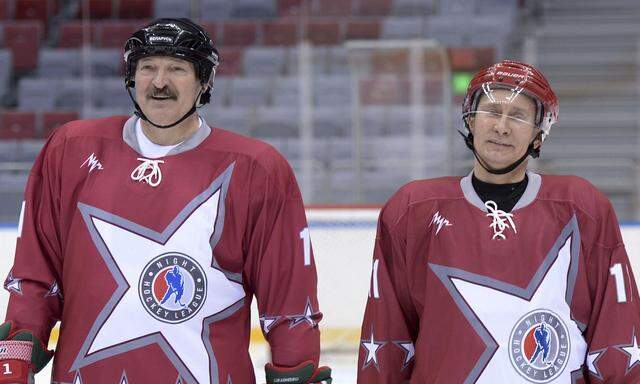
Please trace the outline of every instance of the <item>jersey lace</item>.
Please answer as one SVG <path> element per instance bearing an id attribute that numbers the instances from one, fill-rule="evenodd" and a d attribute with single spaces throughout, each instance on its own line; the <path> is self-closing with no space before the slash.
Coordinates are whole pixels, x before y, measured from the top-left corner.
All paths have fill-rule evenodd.
<path id="1" fill-rule="evenodd" d="M 517 231 L 515 225 L 512 218 L 513 214 L 498 209 L 497 204 L 493 201 L 489 200 L 485 202 L 485 207 L 487 208 L 488 212 L 486 216 L 491 217 L 493 221 L 490 225 L 494 233 L 492 239 L 507 239 L 503 232 L 507 229 L 511 228 L 515 234 Z"/>
<path id="2" fill-rule="evenodd" d="M 145 182 L 151 186 L 155 187 L 161 183 L 162 176 L 159 164 L 165 162 L 161 160 L 155 160 L 143 158 L 137 158 L 137 160 L 143 162 L 135 168 L 131 174 L 131 178 L 135 181 Z"/>

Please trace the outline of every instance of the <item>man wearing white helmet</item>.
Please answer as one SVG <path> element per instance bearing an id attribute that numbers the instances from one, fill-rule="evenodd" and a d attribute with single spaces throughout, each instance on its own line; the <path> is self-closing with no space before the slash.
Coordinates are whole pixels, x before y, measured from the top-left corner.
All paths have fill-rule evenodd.
<path id="1" fill-rule="evenodd" d="M 605 196 L 586 180 L 573 176 L 549 176 L 527 171 L 528 156 L 537 157 L 558 115 L 558 100 L 543 74 L 529 64 L 505 60 L 480 71 L 471 81 L 462 110 L 466 129 L 465 142 L 475 155 L 473 170 L 466 176 L 414 181 L 401 188 L 384 206 L 379 219 L 373 262 L 372 284 L 363 322 L 357 381 L 361 384 L 394 383 L 600 383 L 630 384 L 640 382 L 640 311 L 638 293 L 613 208 Z"/>

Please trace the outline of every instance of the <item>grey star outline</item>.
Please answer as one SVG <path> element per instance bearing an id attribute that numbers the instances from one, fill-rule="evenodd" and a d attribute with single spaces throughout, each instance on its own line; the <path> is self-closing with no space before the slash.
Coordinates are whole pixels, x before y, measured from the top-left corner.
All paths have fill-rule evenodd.
<path id="1" fill-rule="evenodd" d="M 269 332 L 282 316 L 263 316 L 259 318 L 259 319 L 262 325 L 262 329 L 265 335 L 269 333 Z M 268 320 L 273 320 L 273 322 L 265 328 L 265 321 Z"/>
<path id="2" fill-rule="evenodd" d="M 623 348 L 633 347 L 634 343 L 638 343 L 637 335 L 636 333 L 635 326 L 633 326 L 632 331 L 632 336 L 630 344 L 624 344 L 616 345 L 613 347 L 624 353 L 629 358 L 629 362 L 631 361 L 632 355 L 631 355 L 625 350 Z M 629 374 L 633 369 L 636 365 L 640 365 L 640 361 L 637 361 L 630 365 L 627 362 L 627 367 L 625 372 L 625 376 Z M 640 349 L 640 344 L 638 346 Z"/>
<path id="3" fill-rule="evenodd" d="M 403 365 L 400 371 L 404 371 L 411 363 L 414 360 L 415 356 L 415 344 L 411 341 L 393 341 L 392 343 L 402 350 L 405 354 L 405 356 L 403 360 Z M 407 344 L 411 344 L 414 348 L 414 354 L 409 359 L 410 351 L 404 346 Z"/>
<path id="4" fill-rule="evenodd" d="M 23 294 L 22 289 L 22 279 L 13 277 L 13 270 L 11 270 L 6 280 L 5 281 L 4 286 L 5 290 L 9 291 L 10 292 L 14 292 L 20 295 L 22 295 Z"/>
<path id="5" fill-rule="evenodd" d="M 45 299 L 47 297 L 52 297 L 56 296 L 60 298 L 61 299 L 63 299 L 63 296 L 56 281 L 54 281 L 50 286 L 48 292 L 44 295 Z"/>
<path id="6" fill-rule="evenodd" d="M 305 306 L 304 312 L 300 315 L 295 315 L 287 316 L 287 318 L 291 320 L 291 324 L 289 326 L 290 329 L 295 327 L 304 322 L 306 322 L 312 327 L 317 326 L 317 323 L 311 318 L 319 312 L 313 312 L 313 308 L 309 296 L 307 299 Z M 307 315 L 307 313 L 308 312 L 311 314 Z"/>
<path id="7" fill-rule="evenodd" d="M 118 384 L 128 384 L 128 378 L 124 369 L 119 380 Z"/>
<path id="8" fill-rule="evenodd" d="M 595 372 L 591 370 L 586 362 L 585 363 L 587 370 L 588 373 L 600 380 L 604 380 L 604 377 L 602 375 L 598 366 L 598 362 L 602 357 L 604 353 L 608 348 L 602 348 L 604 349 L 595 350 L 590 353 L 587 353 L 587 359 L 589 355 L 597 355 L 593 362 L 593 367 L 594 367 L 596 371 Z"/>
<path id="9" fill-rule="evenodd" d="M 528 301 L 532 298 L 549 270 L 557 259 L 561 248 L 565 245 L 567 241 L 571 241 L 570 252 L 570 263 L 567 275 L 567 289 L 565 295 L 565 301 L 570 306 L 573 296 L 579 264 L 580 244 L 580 234 L 577 219 L 574 214 L 563 229 L 525 289 L 490 277 L 469 272 L 461 269 L 430 263 L 428 265 L 450 294 L 456 305 L 485 345 L 485 349 L 463 383 L 468 384 L 474 383 L 480 376 L 499 347 L 495 340 L 456 288 L 451 279 L 455 278 L 497 290 Z M 572 382 L 574 384 L 582 377 L 582 369 L 571 372 Z M 576 320 L 571 312 L 571 319 L 577 324 L 579 331 L 584 332 L 586 325 Z"/>
<path id="10" fill-rule="evenodd" d="M 224 226 L 226 196 L 235 165 L 234 161 L 202 192 L 190 201 L 160 233 L 156 231 L 95 207 L 79 202 L 78 207 L 82 215 L 91 238 L 117 285 L 113 293 L 96 318 L 70 369 L 72 371 L 110 357 L 149 345 L 156 344 L 162 349 L 167 358 L 178 372 L 179 376 L 186 378 L 189 383 L 197 383 L 197 381 L 161 333 L 156 332 L 88 354 L 90 347 L 99 331 L 121 299 L 130 287 L 110 253 L 104 241 L 95 228 L 92 218 L 95 217 L 160 244 L 165 244 L 195 210 L 219 190 L 218 211 L 210 241 L 212 252 L 212 261 L 210 266 L 222 272 L 230 280 L 242 285 L 242 274 L 223 270 L 219 265 L 213 251 L 221 237 Z M 210 362 L 210 376 L 212 384 L 219 384 L 218 373 L 218 364 L 209 337 L 211 324 L 227 318 L 244 306 L 244 297 L 225 309 L 204 319 L 201 338 L 208 353 Z"/>
<path id="11" fill-rule="evenodd" d="M 361 371 L 365 369 L 373 363 L 377 371 L 379 371 L 379 365 L 377 361 L 376 354 L 389 342 L 380 340 L 376 341 L 374 335 L 375 334 L 373 324 L 371 327 L 370 339 L 361 339 L 360 346 L 361 348 L 364 347 L 367 353 L 367 355 L 364 360 L 365 360 L 361 369 Z M 378 347 L 373 354 L 374 358 L 367 362 L 369 355 L 369 350 L 364 344 L 366 343 L 371 344 L 378 345 Z"/>

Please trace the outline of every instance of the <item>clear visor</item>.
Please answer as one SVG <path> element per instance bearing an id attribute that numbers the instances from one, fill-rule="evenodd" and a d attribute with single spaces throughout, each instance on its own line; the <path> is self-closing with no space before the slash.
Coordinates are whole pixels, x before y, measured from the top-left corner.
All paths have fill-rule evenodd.
<path id="1" fill-rule="evenodd" d="M 515 129 L 536 127 L 537 114 L 540 109 L 537 102 L 531 97 L 523 93 L 523 88 L 517 87 L 511 88 L 499 87 L 488 83 L 483 85 L 481 89 L 475 95 L 471 111 L 465 114 L 464 119 L 471 124 L 498 124 L 503 122 L 511 127 Z"/>

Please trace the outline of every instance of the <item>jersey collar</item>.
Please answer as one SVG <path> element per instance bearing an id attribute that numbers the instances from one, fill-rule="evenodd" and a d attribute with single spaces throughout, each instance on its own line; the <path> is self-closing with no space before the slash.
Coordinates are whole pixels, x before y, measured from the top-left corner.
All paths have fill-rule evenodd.
<path id="1" fill-rule="evenodd" d="M 212 130 L 204 120 L 200 118 L 201 122 L 200 126 L 196 132 L 192 136 L 181 143 L 168 152 L 166 156 L 175 155 L 192 149 L 196 147 L 208 137 Z M 131 116 L 125 123 L 123 130 L 123 140 L 133 149 L 138 153 L 142 155 L 142 152 L 137 138 L 135 126 L 140 117 L 136 116 Z"/>
<path id="2" fill-rule="evenodd" d="M 533 202 L 537 195 L 541 186 L 541 177 L 539 174 L 527 171 L 527 175 L 529 179 L 527 186 L 523 194 L 511 211 L 511 212 L 524 207 Z M 472 182 L 472 178 L 473 170 L 466 176 L 460 180 L 460 186 L 465 198 L 468 202 L 484 212 L 488 211 L 483 202 L 473 187 Z"/>

